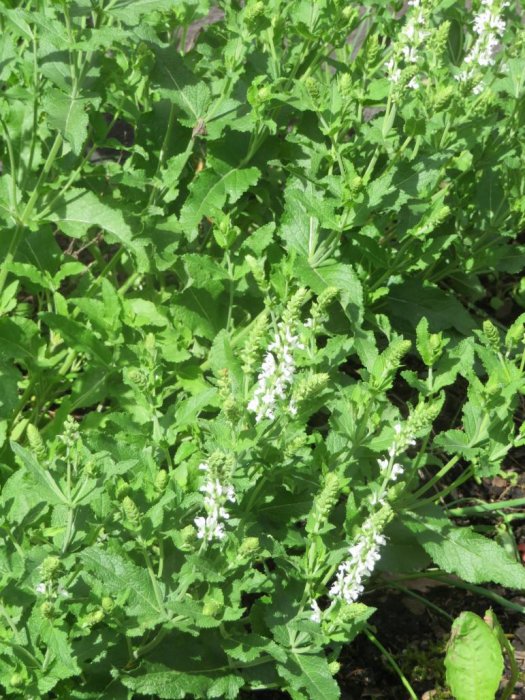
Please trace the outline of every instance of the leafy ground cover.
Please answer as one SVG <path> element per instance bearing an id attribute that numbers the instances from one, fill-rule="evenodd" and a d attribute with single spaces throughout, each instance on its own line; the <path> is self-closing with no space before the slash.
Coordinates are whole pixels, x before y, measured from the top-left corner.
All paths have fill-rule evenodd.
<path id="1" fill-rule="evenodd" d="M 360 658 L 382 660 L 395 672 L 401 698 L 432 690 L 462 700 L 492 700 L 503 675 L 506 700 L 521 681 L 510 635 L 524 609 L 525 572 L 517 527 L 525 504 L 519 480 L 525 439 L 522 414 L 525 382 L 524 184 L 524 37 L 519 6 L 496 0 L 388 3 L 375 0 L 355 5 L 334 0 L 209 3 L 205 0 L 37 0 L 0 5 L 0 222 L 0 538 L 0 684 L 6 697 L 87 699 L 289 697 L 293 700 L 378 695 L 393 683 L 371 669 L 372 683 L 356 676 Z M 403 624 L 405 655 L 393 637 Z"/>

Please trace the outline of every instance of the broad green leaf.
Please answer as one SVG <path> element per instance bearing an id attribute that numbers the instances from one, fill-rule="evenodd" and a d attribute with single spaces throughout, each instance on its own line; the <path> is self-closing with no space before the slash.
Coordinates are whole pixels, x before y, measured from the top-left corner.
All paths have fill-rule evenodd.
<path id="1" fill-rule="evenodd" d="M 224 163 L 217 168 L 218 171 L 207 169 L 198 175 L 190 189 L 190 194 L 182 208 L 180 218 L 180 224 L 189 241 L 193 241 L 197 235 L 197 228 L 204 217 L 211 217 L 223 208 L 227 200 L 233 205 L 250 187 L 256 184 L 261 174 L 259 169 L 255 167 L 246 168 L 232 167 Z"/>
<path id="2" fill-rule="evenodd" d="M 58 131 L 71 146 L 73 153 L 79 156 L 87 137 L 88 117 L 85 108 L 86 104 L 86 100 L 63 93 L 56 89 L 50 89 L 44 93 L 43 108 L 47 113 L 49 126 L 53 129 Z"/>
<path id="3" fill-rule="evenodd" d="M 497 635 L 482 618 L 471 612 L 462 612 L 453 624 L 445 658 L 446 677 L 447 683 L 454 696 L 455 700 L 494 700 L 501 680 L 504 668 L 503 656 Z"/>
<path id="4" fill-rule="evenodd" d="M 457 527 L 448 520 L 437 507 L 428 507 L 423 511 L 404 513 L 401 520 L 415 535 L 418 542 L 438 566 L 449 573 L 457 575 L 465 581 L 476 584 L 491 582 L 515 589 L 525 589 L 525 568 L 508 554 L 504 548 L 495 542 L 475 532 L 468 526 Z"/>
<path id="5" fill-rule="evenodd" d="M 339 298 L 343 308 L 353 323 L 359 324 L 363 315 L 363 291 L 362 286 L 352 266 L 344 263 L 329 261 L 317 267 L 313 267 L 303 260 L 298 260 L 296 264 L 296 272 L 301 282 L 311 288 L 317 294 L 321 294 L 327 287 L 335 287 L 340 291 Z"/>
<path id="6" fill-rule="evenodd" d="M 68 500 L 47 469 L 41 466 L 30 451 L 15 442 L 11 442 L 11 448 L 23 466 L 31 476 L 41 491 L 41 495 L 45 497 L 51 503 L 68 505 Z"/>
<path id="7" fill-rule="evenodd" d="M 134 616 L 145 626 L 153 626 L 162 620 L 164 616 L 156 597 L 152 582 L 145 568 L 141 568 L 117 553 L 105 551 L 95 546 L 82 551 L 81 558 L 83 563 L 90 576 L 99 582 L 106 594 L 117 594 L 129 589 L 129 597 L 127 603 L 127 610 L 129 615 Z M 163 584 L 158 582 L 159 590 L 163 591 Z"/>
<path id="8" fill-rule="evenodd" d="M 133 238 L 133 232 L 122 211 L 111 206 L 102 201 L 92 192 L 79 189 L 71 189 L 56 207 L 54 212 L 48 217 L 53 221 L 55 221 L 61 230 L 68 235 L 75 238 L 83 237 L 90 228 L 95 226 L 107 232 L 110 239 L 117 241 L 135 255 L 139 271 L 144 271 L 149 268 L 148 260 L 141 243 Z"/>
<path id="9" fill-rule="evenodd" d="M 311 700 L 317 700 L 321 698 L 325 700 L 338 700 L 341 696 L 340 690 L 329 669 L 326 659 L 320 655 L 291 653 L 287 663 L 277 667 L 278 672 L 289 684 L 292 689 L 306 691 L 307 697 Z"/>
<path id="10" fill-rule="evenodd" d="M 198 670 L 198 666 L 190 673 L 171 669 L 161 664 L 148 664 L 146 673 L 138 676 L 122 676 L 121 680 L 125 686 L 140 695 L 154 696 L 163 700 L 178 700 L 189 697 L 202 698 L 208 697 L 206 692 L 213 684 L 213 678 Z"/>

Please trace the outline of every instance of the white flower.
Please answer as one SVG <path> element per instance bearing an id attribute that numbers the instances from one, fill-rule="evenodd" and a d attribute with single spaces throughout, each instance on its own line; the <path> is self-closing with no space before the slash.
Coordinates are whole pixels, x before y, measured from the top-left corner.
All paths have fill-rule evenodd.
<path id="1" fill-rule="evenodd" d="M 311 602 L 311 606 L 312 612 L 309 619 L 317 623 L 320 623 L 322 618 L 322 612 L 318 605 L 317 601 L 313 600 Z"/>
<path id="2" fill-rule="evenodd" d="M 38 584 L 37 584 L 35 588 L 36 593 L 41 594 L 45 594 L 47 589 L 46 588 L 46 584 L 42 582 Z"/>
<path id="3" fill-rule="evenodd" d="M 471 68 L 465 68 L 455 77 L 461 82 L 475 80 L 476 84 L 472 87 L 474 94 L 478 94 L 483 90 L 482 75 L 479 69 L 495 64 L 495 54 L 506 28 L 505 20 L 501 16 L 502 10 L 508 6 L 508 2 L 498 2 L 498 0 L 482 0 L 480 10 L 474 18 L 473 30 L 477 37 L 463 62 Z"/>
<path id="4" fill-rule="evenodd" d="M 223 540 L 226 534 L 223 521 L 227 521 L 230 517 L 228 512 L 224 506 L 228 502 L 234 503 L 236 499 L 235 491 L 232 485 L 223 485 L 218 478 L 209 477 L 207 481 L 199 489 L 204 495 L 204 506 L 206 510 L 206 517 L 200 516 L 195 518 L 194 523 L 197 528 L 197 538 L 209 541 L 216 539 Z M 209 473 L 209 465 L 203 462 L 198 468 Z"/>
<path id="5" fill-rule="evenodd" d="M 271 420 L 275 418 L 277 399 L 282 401 L 286 399 L 287 389 L 292 383 L 295 370 L 295 363 L 293 355 L 293 351 L 297 349 L 304 349 L 304 345 L 299 341 L 299 337 L 293 334 L 291 328 L 281 322 L 277 327 L 277 331 L 273 340 L 269 345 L 262 364 L 254 394 L 247 407 L 249 411 L 255 413 L 256 422 L 266 419 Z M 290 414 L 295 415 L 293 403 L 289 408 Z"/>
<path id="6" fill-rule="evenodd" d="M 349 549 L 350 558 L 341 563 L 336 573 L 336 578 L 330 589 L 329 594 L 332 598 L 339 598 L 350 604 L 356 601 L 364 590 L 363 582 L 373 571 L 377 562 L 380 558 L 379 548 L 387 543 L 385 537 L 377 531 L 372 520 L 368 519 L 363 525 L 361 533 L 356 541 Z"/>

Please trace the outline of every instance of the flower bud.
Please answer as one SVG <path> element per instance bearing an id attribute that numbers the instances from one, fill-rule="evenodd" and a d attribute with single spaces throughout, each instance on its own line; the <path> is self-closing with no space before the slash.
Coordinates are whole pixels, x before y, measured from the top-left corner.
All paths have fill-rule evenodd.
<path id="1" fill-rule="evenodd" d="M 56 556 L 47 556 L 43 561 L 40 567 L 43 581 L 50 581 L 54 579 L 60 567 L 60 559 Z"/>
<path id="2" fill-rule="evenodd" d="M 101 622 L 104 618 L 104 614 L 103 610 L 99 609 L 88 614 L 84 619 L 82 623 L 82 627 L 92 628 Z"/>
<path id="3" fill-rule="evenodd" d="M 341 666 L 339 662 L 334 660 L 328 664 L 329 668 L 330 671 L 332 675 L 336 675 L 340 670 Z"/>
<path id="4" fill-rule="evenodd" d="M 169 478 L 168 472 L 164 469 L 160 469 L 157 474 L 155 480 L 154 488 L 158 493 L 162 493 L 165 489 L 167 485 Z"/>
<path id="5" fill-rule="evenodd" d="M 115 604 L 114 600 L 110 597 L 108 596 L 104 596 L 101 601 L 101 607 L 103 612 L 107 614 L 109 614 L 114 610 Z"/>
<path id="6" fill-rule="evenodd" d="M 223 607 L 223 604 L 213 598 L 209 598 L 204 601 L 203 611 L 202 611 L 205 616 L 213 617 L 218 614 Z"/>
<path id="7" fill-rule="evenodd" d="M 25 683 L 25 679 L 23 675 L 17 672 L 16 672 L 12 674 L 10 678 L 9 683 L 13 688 L 17 688 L 23 686 Z"/>
<path id="8" fill-rule="evenodd" d="M 260 544 L 259 538 L 255 537 L 247 537 L 242 540 L 238 550 L 239 557 L 250 557 L 255 554 L 259 550 Z"/>
<path id="9" fill-rule="evenodd" d="M 129 522 L 135 526 L 139 526 L 141 519 L 141 515 L 139 509 L 133 500 L 129 496 L 125 496 L 122 502 L 122 507 L 126 518 Z"/>
<path id="10" fill-rule="evenodd" d="M 29 445 L 32 451 L 38 460 L 43 461 L 47 456 L 47 451 L 44 442 L 40 433 L 38 429 L 32 424 L 28 424 L 26 430 L 26 434 L 28 439 Z"/>
<path id="11" fill-rule="evenodd" d="M 491 321 L 487 319 L 483 323 L 483 334 L 488 342 L 492 349 L 499 353 L 500 350 L 500 338 L 499 333 L 497 329 Z"/>
<path id="12" fill-rule="evenodd" d="M 48 601 L 44 601 L 40 606 L 40 611 L 45 618 L 50 619 L 54 616 L 54 607 L 52 603 Z"/>

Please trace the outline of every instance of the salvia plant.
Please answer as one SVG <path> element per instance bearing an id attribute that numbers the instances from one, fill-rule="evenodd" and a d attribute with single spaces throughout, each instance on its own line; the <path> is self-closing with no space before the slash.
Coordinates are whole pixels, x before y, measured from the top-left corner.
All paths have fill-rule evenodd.
<path id="1" fill-rule="evenodd" d="M 525 589 L 525 570 L 513 551 L 476 526 L 476 506 L 463 508 L 454 501 L 463 482 L 499 475 L 525 439 L 520 416 L 525 383 L 523 248 L 518 237 L 525 220 L 524 38 L 520 4 L 498 0 L 436 1 L 248 0 L 4 0 L 0 5 L 0 479 L 0 684 L 2 696 L 32 699 L 235 698 L 249 690 L 278 689 L 295 700 L 340 698 L 338 654 L 362 632 L 381 645 L 368 594 L 422 575 L 495 596 L 488 584 Z M 495 646 L 497 634 L 472 613 L 457 622 L 457 641 L 473 631 Z M 459 686 L 454 647 L 447 656 L 447 676 L 455 694 Z M 498 690 L 491 677 L 486 698 Z"/>

